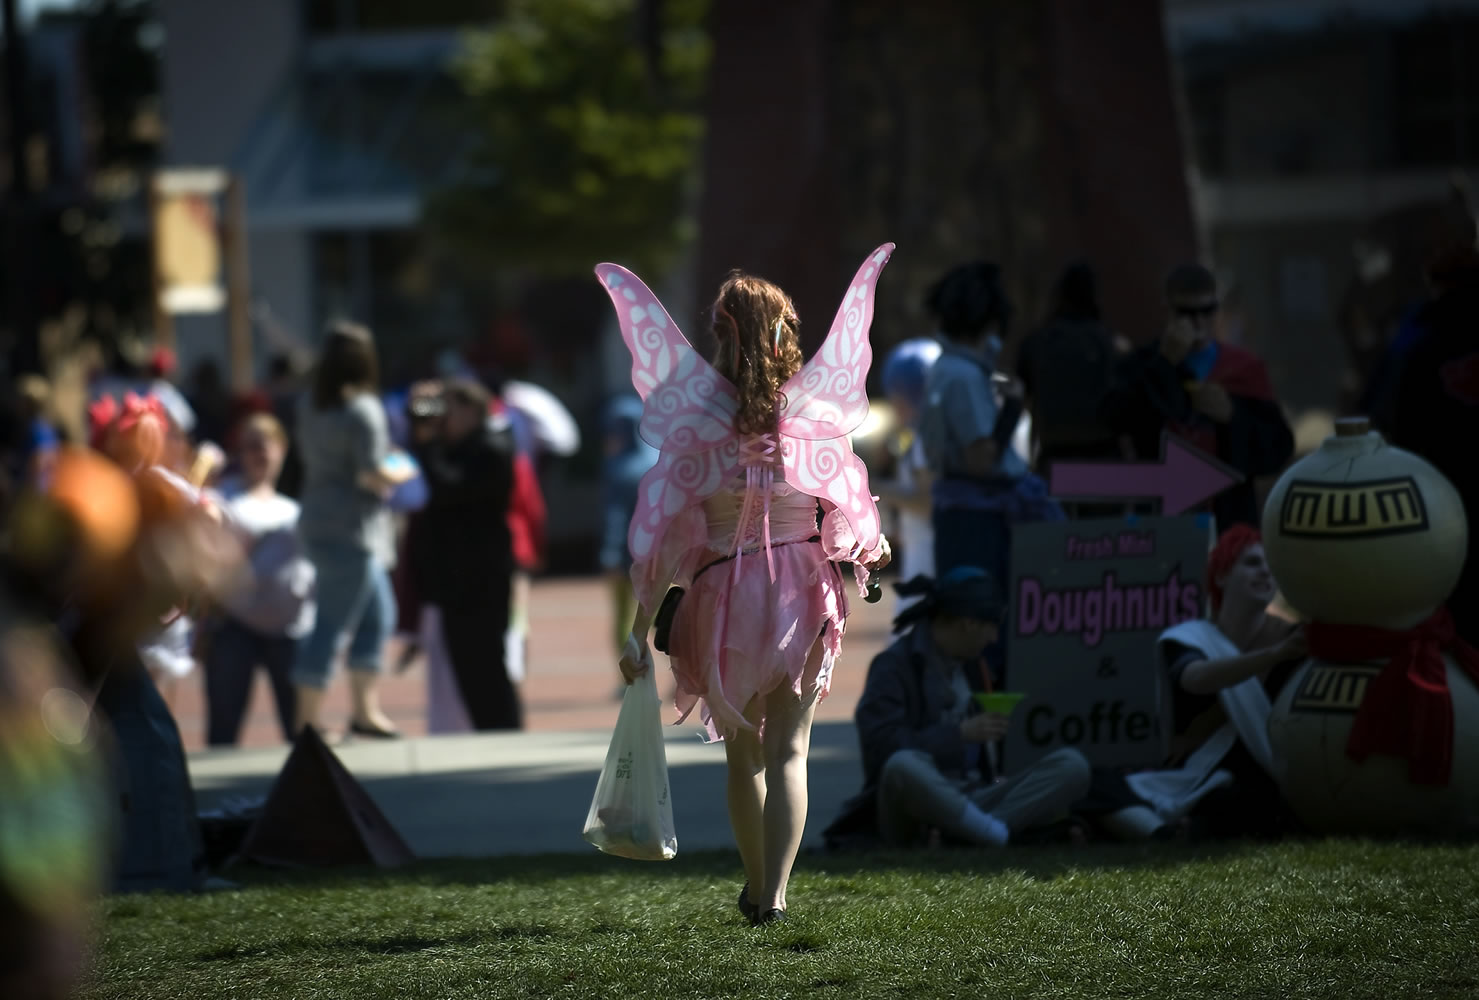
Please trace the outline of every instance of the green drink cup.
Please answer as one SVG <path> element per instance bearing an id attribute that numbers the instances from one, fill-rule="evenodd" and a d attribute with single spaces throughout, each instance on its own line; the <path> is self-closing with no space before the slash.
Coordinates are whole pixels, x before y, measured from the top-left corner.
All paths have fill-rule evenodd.
<path id="1" fill-rule="evenodd" d="M 1013 692 L 976 692 L 973 697 L 977 704 L 984 712 L 992 714 L 1010 715 L 1017 703 L 1027 696 L 1023 693 Z"/>

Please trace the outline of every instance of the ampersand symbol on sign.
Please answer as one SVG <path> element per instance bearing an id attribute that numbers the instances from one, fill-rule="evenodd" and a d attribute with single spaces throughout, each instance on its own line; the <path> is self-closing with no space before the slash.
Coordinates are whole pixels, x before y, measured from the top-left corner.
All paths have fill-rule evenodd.
<path id="1" fill-rule="evenodd" d="M 1118 676 L 1118 668 L 1114 657 L 1110 656 L 1106 656 L 1099 661 L 1097 672 L 1097 676 L 1101 678 L 1113 678 Z"/>

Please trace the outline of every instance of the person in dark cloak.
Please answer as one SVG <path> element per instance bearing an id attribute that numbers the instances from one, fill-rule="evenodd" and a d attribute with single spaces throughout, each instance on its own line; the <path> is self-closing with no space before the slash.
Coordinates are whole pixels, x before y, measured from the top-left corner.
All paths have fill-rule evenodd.
<path id="1" fill-rule="evenodd" d="M 1473 442 L 1479 427 L 1479 249 L 1462 245 L 1441 256 L 1429 272 L 1436 296 L 1417 313 L 1416 324 L 1420 330 L 1403 366 L 1397 393 L 1391 443 L 1417 454 L 1433 464 L 1459 490 L 1469 524 L 1468 553 L 1459 582 L 1447 601 L 1457 632 L 1470 645 L 1479 644 L 1479 466 Z"/>
<path id="2" fill-rule="evenodd" d="M 1215 276 L 1201 265 L 1183 265 L 1168 275 L 1166 291 L 1171 317 L 1164 335 L 1125 358 L 1118 367 L 1115 385 L 1105 399 L 1103 414 L 1116 433 L 1129 436 L 1137 459 L 1152 462 L 1161 456 L 1163 435 L 1169 433 L 1225 463 L 1245 478 L 1217 496 L 1210 504 L 1220 532 L 1237 523 L 1259 525 L 1258 479 L 1278 475 L 1294 453 L 1294 437 L 1274 392 L 1265 362 L 1246 348 L 1218 340 L 1214 333 L 1219 306 Z"/>

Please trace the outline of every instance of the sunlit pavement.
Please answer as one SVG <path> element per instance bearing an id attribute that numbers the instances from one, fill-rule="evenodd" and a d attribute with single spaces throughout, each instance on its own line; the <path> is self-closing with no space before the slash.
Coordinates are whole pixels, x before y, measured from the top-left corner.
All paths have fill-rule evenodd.
<path id="1" fill-rule="evenodd" d="M 532 593 L 528 675 L 522 689 L 528 731 L 608 729 L 614 724 L 619 703 L 615 698 L 620 681 L 612 646 L 612 608 L 604 582 L 590 577 L 535 582 Z M 831 692 L 818 709 L 818 720 L 850 720 L 872 656 L 887 644 L 894 597 L 887 587 L 884 600 L 873 606 L 854 596 L 843 655 L 835 672 Z M 406 736 L 425 736 L 426 670 L 420 657 L 403 673 L 394 672 L 400 656 L 399 644 L 393 644 L 381 687 L 383 707 Z M 177 683 L 169 696 L 187 751 L 206 747 L 206 709 L 200 669 Z M 258 671 L 240 744 L 245 747 L 272 747 L 282 742 L 265 675 Z M 347 726 L 349 707 L 348 681 L 342 667 L 336 669 L 321 718 L 334 742 Z M 673 691 L 663 655 L 658 654 L 660 690 L 666 699 Z M 676 717 L 668 704 L 665 719 Z"/>
<path id="2" fill-rule="evenodd" d="M 425 669 L 419 661 L 403 674 L 388 674 L 383 687 L 386 711 L 409 738 L 400 740 L 337 739 L 349 708 L 345 678 L 336 674 L 324 716 L 336 755 L 364 786 L 419 856 L 459 856 L 592 850 L 579 836 L 619 706 L 607 591 L 599 579 L 542 581 L 533 590 L 529 675 L 524 686 L 526 732 L 425 736 Z M 820 832 L 862 783 L 852 716 L 872 656 L 888 642 L 892 594 L 876 606 L 857 599 L 830 695 L 819 708 L 810 764 L 811 807 L 806 842 L 816 845 Z M 288 753 L 276 726 L 266 682 L 258 678 L 241 749 L 203 750 L 205 716 L 199 676 L 179 687 L 173 700 L 191 758 L 190 767 L 199 805 L 208 810 L 231 798 L 265 796 Z M 724 807 L 724 749 L 702 744 L 696 724 L 666 728 L 667 755 L 680 851 L 732 845 Z M 659 673 L 664 695 L 671 693 L 671 678 Z"/>

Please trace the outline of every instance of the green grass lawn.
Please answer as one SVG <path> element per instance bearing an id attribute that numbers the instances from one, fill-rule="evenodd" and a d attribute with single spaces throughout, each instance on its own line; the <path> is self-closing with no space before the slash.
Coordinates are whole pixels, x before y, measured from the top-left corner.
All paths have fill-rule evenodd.
<path id="1" fill-rule="evenodd" d="M 193 897 L 117 897 L 101 906 L 99 959 L 82 997 L 205 1000 L 209 998 L 516 998 L 520 997 L 787 998 L 1372 997 L 1479 997 L 1479 846 L 1429 846 L 1312 841 L 1196 848 L 1109 847 L 802 858 L 790 892 L 791 920 L 756 930 L 744 924 L 733 904 L 741 879 L 734 854 L 692 854 L 669 863 L 640 863 L 592 855 L 424 863 L 391 873 L 356 870 L 319 875 L 237 870 L 244 888 Z"/>

